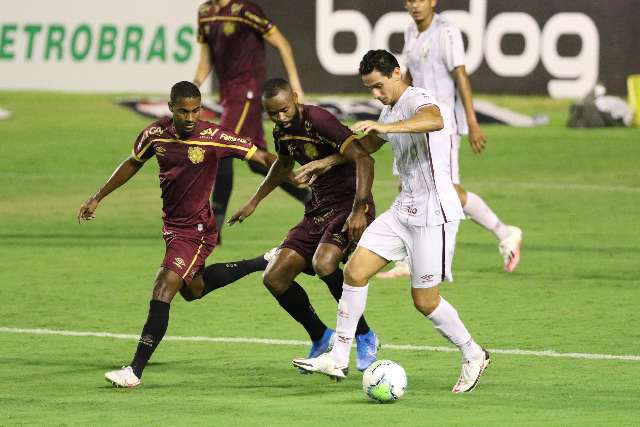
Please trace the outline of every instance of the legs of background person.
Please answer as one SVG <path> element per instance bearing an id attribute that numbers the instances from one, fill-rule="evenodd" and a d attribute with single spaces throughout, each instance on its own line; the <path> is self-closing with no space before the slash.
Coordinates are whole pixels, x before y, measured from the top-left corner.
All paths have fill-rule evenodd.
<path id="1" fill-rule="evenodd" d="M 343 290 L 338 306 L 336 332 L 336 339 L 330 355 L 338 367 L 347 367 L 352 343 L 354 338 L 358 322 L 364 312 L 368 291 L 368 280 L 390 262 L 362 246 L 358 246 L 345 266 Z"/>
<path id="2" fill-rule="evenodd" d="M 489 231 L 493 233 L 499 242 L 499 250 L 503 258 L 505 272 L 511 272 L 517 267 L 520 257 L 520 246 L 522 238 L 522 230 L 516 226 L 503 224 L 497 216 L 479 196 L 474 193 L 468 192 L 458 184 L 453 184 L 463 207 L 464 213 L 475 222 L 479 224 Z"/>
<path id="3" fill-rule="evenodd" d="M 328 287 L 335 300 L 339 301 L 342 295 L 344 279 L 343 271 L 338 267 L 343 255 L 342 249 L 335 245 L 328 243 L 320 243 L 315 253 L 312 262 L 314 270 L 318 276 Z M 358 335 L 367 334 L 370 329 L 363 315 L 358 322 L 355 334 Z"/>
<path id="4" fill-rule="evenodd" d="M 327 329 L 326 325 L 320 320 L 310 302 L 307 294 L 299 284 L 293 281 L 298 274 L 307 268 L 307 264 L 304 258 L 295 251 L 289 248 L 281 248 L 269 264 L 263 275 L 263 283 L 289 315 L 304 327 L 312 341 L 319 341 Z"/>
<path id="5" fill-rule="evenodd" d="M 484 201 L 484 200 L 474 193 L 468 192 L 459 184 L 454 184 L 457 193 L 463 208 L 464 213 L 471 219 L 495 235 L 498 240 L 503 240 L 509 236 L 509 230 L 507 226 L 501 222 L 497 216 Z"/>
<path id="6" fill-rule="evenodd" d="M 173 298 L 183 285 L 183 279 L 176 273 L 163 267 L 158 272 L 155 279 L 148 317 L 141 334 L 137 348 L 131 366 L 134 374 L 140 379 L 145 366 L 163 338 L 168 326 L 170 304 Z"/>
<path id="7" fill-rule="evenodd" d="M 268 263 L 263 254 L 255 258 L 238 261 L 211 264 L 204 268 L 201 274 L 194 277 L 190 284 L 185 286 L 180 289 L 180 294 L 185 300 L 190 301 L 202 298 L 210 292 L 228 285 L 254 272 L 266 270 Z"/>
<path id="8" fill-rule="evenodd" d="M 219 235 L 219 245 L 221 232 L 224 224 L 226 212 L 233 187 L 233 158 L 224 158 L 219 160 L 216 183 L 211 196 L 211 205 L 214 212 Z"/>
<path id="9" fill-rule="evenodd" d="M 289 182 L 283 182 L 280 186 L 284 191 L 302 203 L 306 203 L 312 195 L 309 190 L 305 188 L 300 188 Z M 262 165 L 251 161 L 248 162 L 249 167 L 253 172 L 261 175 L 266 176 L 269 170 Z"/>

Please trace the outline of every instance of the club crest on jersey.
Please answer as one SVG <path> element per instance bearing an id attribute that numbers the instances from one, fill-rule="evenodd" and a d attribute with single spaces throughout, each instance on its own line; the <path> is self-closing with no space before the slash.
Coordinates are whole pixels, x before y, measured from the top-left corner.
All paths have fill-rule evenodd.
<path id="1" fill-rule="evenodd" d="M 225 22 L 223 25 L 223 34 L 224 32 L 225 36 L 229 36 L 233 34 L 235 31 L 235 23 L 231 22 Z"/>
<path id="2" fill-rule="evenodd" d="M 304 145 L 304 149 L 305 155 L 309 158 L 314 159 L 318 157 L 318 151 L 315 145 L 310 143 L 305 143 Z"/>
<path id="3" fill-rule="evenodd" d="M 312 127 L 311 121 L 305 120 L 304 125 L 305 130 L 308 134 L 309 133 Z"/>
<path id="4" fill-rule="evenodd" d="M 204 149 L 203 149 L 199 147 L 189 147 L 188 152 L 188 157 L 190 161 L 194 164 L 197 164 L 203 162 L 205 153 Z"/>
<path id="5" fill-rule="evenodd" d="M 186 264 L 182 258 L 176 257 L 173 262 L 179 269 L 183 269 L 186 265 Z"/>

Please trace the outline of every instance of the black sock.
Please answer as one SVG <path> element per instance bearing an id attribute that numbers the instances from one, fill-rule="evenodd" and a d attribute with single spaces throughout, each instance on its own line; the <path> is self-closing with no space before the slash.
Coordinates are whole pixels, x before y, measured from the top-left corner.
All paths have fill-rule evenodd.
<path id="1" fill-rule="evenodd" d="M 333 297 L 337 302 L 341 298 L 343 282 L 344 282 L 343 272 L 340 268 L 336 268 L 334 272 L 326 276 L 319 278 L 326 283 Z M 356 335 L 367 334 L 370 330 L 370 329 L 364 317 L 365 316 L 361 316 L 357 325 L 356 331 Z"/>
<path id="2" fill-rule="evenodd" d="M 229 157 L 219 160 L 215 186 L 211 196 L 211 205 L 215 215 L 216 224 L 219 234 L 218 244 L 221 244 L 221 231 L 223 227 L 226 213 L 233 186 L 233 159 Z"/>
<path id="3" fill-rule="evenodd" d="M 263 258 L 265 257 L 261 255 L 252 259 L 233 262 L 212 264 L 206 267 L 203 274 L 204 288 L 201 298 L 212 291 L 230 284 L 254 272 L 265 270 L 269 262 Z"/>
<path id="4" fill-rule="evenodd" d="M 287 181 L 286 181 L 279 185 L 287 193 L 292 196 L 303 204 L 307 202 L 311 198 L 311 193 L 308 189 L 300 188 Z M 261 165 L 254 162 L 249 161 L 249 166 L 252 171 L 261 175 L 266 176 L 269 169 Z"/>
<path id="5" fill-rule="evenodd" d="M 168 326 L 170 304 L 168 303 L 156 300 L 151 300 L 148 317 L 141 334 L 135 355 L 131 364 L 134 373 L 138 378 L 142 378 L 142 373 L 148 361 L 164 336 Z"/>
<path id="6" fill-rule="evenodd" d="M 294 281 L 291 285 L 282 295 L 275 296 L 279 303 L 289 314 L 293 318 L 300 323 L 304 327 L 312 341 L 316 341 L 320 339 L 327 328 L 325 324 L 320 320 L 310 303 L 308 296 L 302 287 Z"/>

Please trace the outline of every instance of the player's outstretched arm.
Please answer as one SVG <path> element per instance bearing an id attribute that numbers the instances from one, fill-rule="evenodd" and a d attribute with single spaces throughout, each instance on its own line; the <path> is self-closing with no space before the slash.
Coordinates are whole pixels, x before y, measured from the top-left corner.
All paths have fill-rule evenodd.
<path id="1" fill-rule="evenodd" d="M 461 96 L 469 129 L 469 142 L 474 153 L 479 154 L 482 152 L 486 144 L 486 138 L 479 125 L 477 119 L 473 105 L 471 83 L 468 75 L 464 66 L 458 66 L 451 73 L 456 83 L 459 92 Z"/>
<path id="2" fill-rule="evenodd" d="M 356 122 L 351 128 L 353 132 L 363 132 L 365 135 L 379 133 L 383 134 L 388 133 L 421 133 L 437 131 L 443 129 L 444 123 L 438 107 L 434 105 L 425 105 L 416 112 L 414 116 L 406 120 L 392 123 L 381 123 L 376 121 L 368 120 Z"/>
<path id="3" fill-rule="evenodd" d="M 208 45 L 200 42 L 200 51 L 199 60 L 193 81 L 199 88 L 210 73 L 212 69 L 212 65 Z"/>
<path id="4" fill-rule="evenodd" d="M 359 240 L 367 225 L 365 213 L 367 204 L 371 190 L 374 174 L 374 160 L 362 147 L 358 141 L 355 141 L 345 147 L 342 154 L 346 160 L 356 163 L 356 190 L 352 210 L 343 227 L 343 231 L 346 231 L 350 242 L 355 243 Z"/>
<path id="5" fill-rule="evenodd" d="M 304 95 L 300 81 L 291 45 L 277 27 L 272 27 L 274 28 L 264 36 L 265 40 L 272 46 L 277 49 L 288 77 L 289 82 L 294 92 L 296 92 L 298 96 L 298 102 L 304 103 Z"/>
<path id="6" fill-rule="evenodd" d="M 234 213 L 227 222 L 230 225 L 243 221 L 253 213 L 260 202 L 277 187 L 286 180 L 293 168 L 294 162 L 294 157 L 278 155 L 277 159 L 272 164 L 267 175 L 258 188 L 255 194 L 246 202 L 244 206 Z M 253 159 L 258 152 L 256 152 L 252 158 Z"/>
<path id="7" fill-rule="evenodd" d="M 125 183 L 140 170 L 144 163 L 139 162 L 132 157 L 129 157 L 120 164 L 114 171 L 110 177 L 97 192 L 85 201 L 80 207 L 78 215 L 78 220 L 79 224 L 83 220 L 90 220 L 95 218 L 95 211 L 97 208 L 100 201 L 113 191 Z"/>

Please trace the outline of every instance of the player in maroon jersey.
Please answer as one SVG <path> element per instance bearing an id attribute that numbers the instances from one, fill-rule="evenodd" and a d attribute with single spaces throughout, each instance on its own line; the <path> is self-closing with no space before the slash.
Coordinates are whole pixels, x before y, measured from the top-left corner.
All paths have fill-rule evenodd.
<path id="1" fill-rule="evenodd" d="M 193 82 L 200 87 L 213 68 L 219 81 L 220 101 L 223 108 L 221 119 L 221 125 L 242 136 L 250 138 L 260 149 L 267 150 L 262 125 L 262 107 L 260 96 L 266 73 L 265 41 L 278 51 L 292 86 L 299 96 L 303 94 L 290 44 L 278 29 L 255 3 L 245 0 L 211 0 L 200 5 L 198 13 L 198 41 L 200 45 L 200 57 Z M 220 162 L 216 186 L 212 195 L 212 204 L 219 226 L 223 224 L 233 184 L 233 160 L 229 158 Z M 282 182 L 281 187 L 297 199 L 303 202 L 310 196 L 308 190 L 299 188 L 288 182 Z M 265 175 L 269 170 L 250 160 L 248 164 L 252 171 Z"/>
<path id="2" fill-rule="evenodd" d="M 373 178 L 373 160 L 356 140 L 356 136 L 330 113 L 319 107 L 301 104 L 287 81 L 273 78 L 265 83 L 262 97 L 265 109 L 275 125 L 273 132 L 278 158 L 252 198 L 230 218 L 229 223 L 241 222 L 253 213 L 258 204 L 292 171 L 295 162 L 304 165 L 318 160 L 342 155 L 348 162 L 334 166 L 311 182 L 312 197 L 305 205 L 305 216 L 288 234 L 264 273 L 264 284 L 288 313 L 305 328 L 312 342 L 310 354 L 318 355 L 326 351 L 332 340 L 333 331 L 322 322 L 311 305 L 305 290 L 294 280 L 300 272 L 316 273 L 328 286 L 335 299 L 339 301 L 343 288 L 343 274 L 339 264 L 356 244 L 365 228 L 375 217 L 371 186 Z M 361 317 L 356 334 L 358 370 L 364 370 L 377 358 L 378 338 Z"/>
<path id="3" fill-rule="evenodd" d="M 137 349 L 131 365 L 105 374 L 106 380 L 120 387 L 134 387 L 139 384 L 143 369 L 163 337 L 168 325 L 170 303 L 178 292 L 188 301 L 201 298 L 212 290 L 232 282 L 252 272 L 266 269 L 266 261 L 263 257 L 231 263 L 215 264 L 204 267 L 205 260 L 215 247 L 217 236 L 215 218 L 210 205 L 209 199 L 220 159 L 231 157 L 255 161 L 267 167 L 273 163 L 275 156 L 257 148 L 251 142 L 220 126 L 199 120 L 201 102 L 200 91 L 192 82 L 180 82 L 172 87 L 169 106 L 173 116 L 155 122 L 143 130 L 135 141 L 132 154 L 118 166 L 106 183 L 79 208 L 78 221 L 94 219 L 99 202 L 137 173 L 147 160 L 155 156 L 158 162 L 163 205 L 163 236 L 166 243 L 166 253 L 156 276 L 147 321 L 143 328 Z"/>

